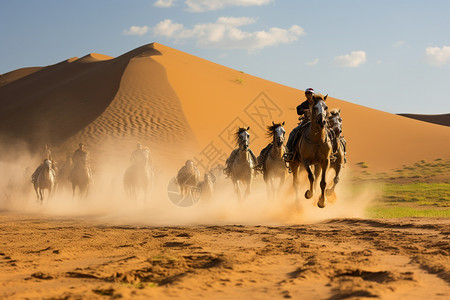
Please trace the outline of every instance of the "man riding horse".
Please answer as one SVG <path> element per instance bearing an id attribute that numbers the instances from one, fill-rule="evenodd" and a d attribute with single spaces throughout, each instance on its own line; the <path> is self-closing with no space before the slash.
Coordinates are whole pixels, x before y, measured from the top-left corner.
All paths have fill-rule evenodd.
<path id="1" fill-rule="evenodd" d="M 131 155 L 131 163 L 134 164 L 138 164 L 143 165 L 148 163 L 151 164 L 151 160 L 149 154 L 149 150 L 147 147 L 143 147 L 142 144 L 138 143 L 137 146 L 136 150 L 133 151 Z"/>
<path id="2" fill-rule="evenodd" d="M 297 106 L 296 110 L 299 117 L 299 125 L 291 131 L 286 145 L 287 151 L 285 155 L 285 160 L 288 162 L 292 161 L 295 157 L 296 153 L 294 145 L 298 142 L 298 137 L 300 136 L 299 132 L 305 127 L 305 125 L 309 123 L 311 114 L 310 110 L 310 106 L 313 102 L 314 90 L 313 88 L 307 88 L 305 91 L 305 95 L 307 99 Z"/>
<path id="3" fill-rule="evenodd" d="M 52 156 L 52 153 L 50 149 L 47 144 L 44 147 L 43 151 L 41 153 L 41 158 L 43 158 L 43 162 L 38 166 L 32 175 L 32 177 L 31 182 L 34 184 L 38 175 L 44 166 L 46 160 L 49 160 L 53 165 L 54 163 Z M 55 171 L 53 168 L 52 171 L 54 174 L 55 176 Z"/>

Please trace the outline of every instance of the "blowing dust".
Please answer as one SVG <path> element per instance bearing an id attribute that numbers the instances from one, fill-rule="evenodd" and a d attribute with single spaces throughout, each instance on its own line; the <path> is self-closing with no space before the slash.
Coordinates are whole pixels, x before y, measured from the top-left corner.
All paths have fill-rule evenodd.
<path id="1" fill-rule="evenodd" d="M 261 175 L 258 175 L 252 183 L 250 196 L 239 202 L 232 182 L 222 174 L 217 174 L 212 196 L 208 199 L 201 198 L 191 206 L 183 207 L 178 206 L 171 201 L 168 192 L 169 183 L 176 175 L 179 168 L 159 167 L 154 170 L 152 186 L 147 196 L 142 192 L 138 193 L 135 199 L 131 199 L 125 192 L 123 181 L 125 171 L 130 164 L 129 157 L 113 161 L 99 161 L 93 165 L 93 180 L 85 197 L 80 196 L 77 190 L 74 196 L 71 185 L 59 182 L 51 196 L 45 190 L 43 204 L 38 199 L 31 182 L 31 175 L 42 161 L 25 150 L 19 151 L 20 145 L 16 145 L 13 152 L 2 149 L 4 154 L 0 163 L 2 173 L 0 179 L 0 210 L 23 214 L 29 214 L 41 217 L 69 217 L 86 219 L 109 224 L 137 224 L 159 226 L 211 224 L 221 225 L 230 224 L 255 225 L 259 224 L 266 225 L 313 223 L 332 218 L 364 218 L 367 207 L 376 195 L 375 189 L 366 188 L 356 193 L 347 180 L 345 170 L 341 180 L 336 189 L 336 197 L 328 199 L 326 207 L 321 209 L 316 206 L 320 189 L 316 189 L 314 197 L 308 200 L 303 197 L 307 187 L 307 179 L 306 174 L 299 175 L 302 185 L 299 192 L 300 200 L 296 202 L 292 184 L 292 175 L 288 176 L 285 184 L 276 197 L 268 199 L 266 185 Z"/>

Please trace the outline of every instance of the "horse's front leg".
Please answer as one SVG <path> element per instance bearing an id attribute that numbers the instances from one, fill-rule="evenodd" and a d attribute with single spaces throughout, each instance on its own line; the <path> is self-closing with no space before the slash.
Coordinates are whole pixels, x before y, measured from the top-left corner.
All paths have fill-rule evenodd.
<path id="1" fill-rule="evenodd" d="M 329 161 L 330 160 L 326 159 L 321 164 L 322 173 L 320 185 L 321 191 L 321 195 L 317 204 L 319 208 L 324 208 L 326 204 L 327 200 L 325 195 L 326 183 L 326 173 L 329 165 Z"/>
<path id="2" fill-rule="evenodd" d="M 39 196 L 40 204 L 43 204 L 43 189 L 41 188 L 39 188 Z"/>
<path id="3" fill-rule="evenodd" d="M 245 199 L 249 196 L 251 191 L 252 176 L 250 173 L 250 178 L 248 178 L 247 183 L 245 194 Z"/>
<path id="4" fill-rule="evenodd" d="M 313 172 L 312 174 L 311 166 L 308 160 L 303 160 L 303 164 L 308 174 L 308 178 L 310 183 L 310 188 L 305 193 L 305 198 L 308 199 L 312 198 L 314 194 L 314 180 L 315 178 Z"/>
<path id="5" fill-rule="evenodd" d="M 39 189 L 37 186 L 34 186 L 35 191 L 37 199 L 38 202 L 40 200 Z"/>
<path id="6" fill-rule="evenodd" d="M 284 172 L 282 172 L 280 176 L 280 180 L 278 188 L 276 192 L 276 196 L 280 195 L 284 187 L 286 179 L 286 173 Z"/>
<path id="7" fill-rule="evenodd" d="M 235 191 L 237 195 L 239 203 L 240 202 L 242 201 L 241 189 L 240 185 L 240 181 L 239 180 L 235 180 L 237 181 L 234 181 Z"/>

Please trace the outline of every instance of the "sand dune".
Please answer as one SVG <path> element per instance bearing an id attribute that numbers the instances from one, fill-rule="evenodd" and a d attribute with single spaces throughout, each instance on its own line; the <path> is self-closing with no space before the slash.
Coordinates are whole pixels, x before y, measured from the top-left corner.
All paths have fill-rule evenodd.
<path id="1" fill-rule="evenodd" d="M 202 59 L 157 43 L 153 43 L 135 49 L 116 58 L 100 54 L 89 54 L 79 59 L 73 58 L 51 66 L 18 70 L 2 75 L 0 90 L 0 131 L 2 135 L 27 141 L 33 151 L 47 142 L 61 155 L 74 150 L 79 141 L 85 142 L 94 156 L 104 155 L 106 149 L 115 149 L 115 155 L 127 156 L 137 140 L 152 147 L 156 156 L 167 161 L 174 160 L 178 163 L 192 157 L 204 171 L 219 163 L 223 163 L 235 145 L 231 135 L 238 125 L 251 127 L 252 141 L 251 148 L 258 153 L 268 142 L 264 135 L 266 126 L 272 122 L 287 121 L 286 129 L 290 131 L 297 123 L 295 108 L 304 98 L 302 91 L 249 75 Z M 331 94 L 327 106 L 341 108 L 344 121 L 344 134 L 348 141 L 349 166 L 364 160 L 372 170 L 386 170 L 423 159 L 447 158 L 450 154 L 450 128 L 429 124 L 376 110 L 334 98 Z"/>

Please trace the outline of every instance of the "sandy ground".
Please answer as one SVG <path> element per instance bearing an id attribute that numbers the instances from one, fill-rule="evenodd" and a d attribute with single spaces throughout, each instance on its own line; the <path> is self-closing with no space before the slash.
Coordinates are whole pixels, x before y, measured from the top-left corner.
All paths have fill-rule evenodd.
<path id="1" fill-rule="evenodd" d="M 167 227 L 119 225 L 113 225 L 93 219 L 47 217 L 1 212 L 0 217 L 0 298 L 50 299 L 110 298 L 207 299 L 267 299 L 282 298 L 305 299 L 448 299 L 450 295 L 449 219 L 397 219 L 387 220 L 351 219 L 333 219 L 314 224 L 296 225 L 250 226 L 235 225 L 213 226 L 204 225 Z"/>

